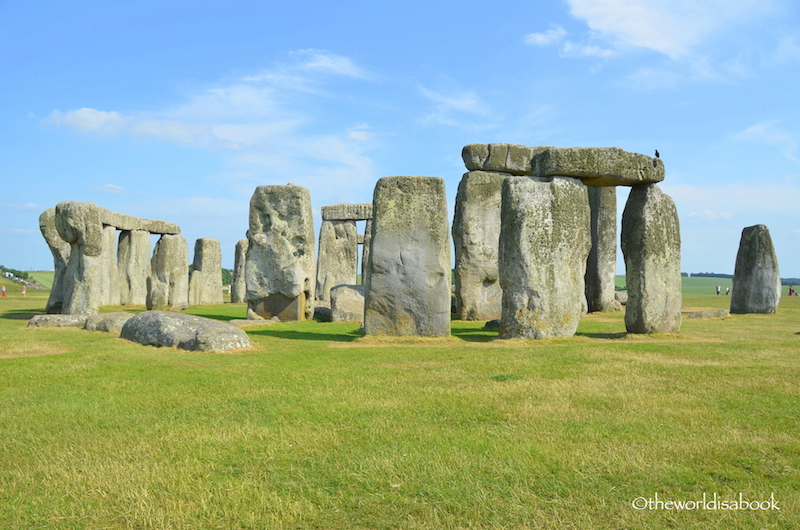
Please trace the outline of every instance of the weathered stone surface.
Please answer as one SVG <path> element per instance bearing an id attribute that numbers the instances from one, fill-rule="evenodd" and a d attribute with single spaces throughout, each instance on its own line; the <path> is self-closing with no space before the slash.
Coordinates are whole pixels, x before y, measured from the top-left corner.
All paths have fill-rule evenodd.
<path id="1" fill-rule="evenodd" d="M 331 289 L 331 320 L 335 322 L 361 322 L 364 318 L 365 294 L 365 287 L 361 285 L 339 285 Z"/>
<path id="2" fill-rule="evenodd" d="M 567 176 L 582 179 L 587 186 L 612 186 L 623 185 L 628 186 L 640 184 L 661 182 L 664 178 L 664 165 L 660 159 L 637 153 L 630 153 L 618 148 L 596 148 L 582 147 L 560 148 L 550 147 L 534 155 L 531 164 L 533 175 L 542 177 L 559 176 Z"/>
<path id="3" fill-rule="evenodd" d="M 347 221 L 368 220 L 372 218 L 372 204 L 346 204 L 341 204 L 325 206 L 321 207 L 321 216 L 323 221 Z"/>
<path id="4" fill-rule="evenodd" d="M 533 175 L 531 164 L 533 157 L 549 146 L 542 146 L 532 147 L 514 144 L 498 143 L 492 144 L 469 144 L 462 149 L 462 158 L 467 168 L 472 171 L 488 171 L 508 173 L 514 175 Z"/>
<path id="5" fill-rule="evenodd" d="M 112 313 L 104 313 L 95 315 L 91 315 L 86 318 L 84 329 L 89 330 L 94 330 L 108 332 L 120 332 L 126 321 L 134 315 L 132 313 L 122 312 L 114 312 Z"/>
<path id="6" fill-rule="evenodd" d="M 323 220 L 320 231 L 316 287 L 316 300 L 330 300 L 330 289 L 334 286 L 344 284 L 356 284 L 358 269 L 358 235 L 355 221 L 327 221 Z"/>
<path id="7" fill-rule="evenodd" d="M 103 272 L 100 276 L 100 294 L 99 292 L 100 305 L 120 305 L 120 287 L 118 266 L 117 259 L 117 236 L 116 229 L 111 226 L 104 226 L 102 230 L 102 248 L 100 258 Z"/>
<path id="8" fill-rule="evenodd" d="M 190 305 L 214 304 L 223 302 L 221 267 L 221 248 L 220 243 L 217 239 L 209 238 L 200 238 L 196 240 L 193 267 L 189 281 L 189 301 Z"/>
<path id="9" fill-rule="evenodd" d="M 502 290 L 499 283 L 498 256 L 500 229 L 501 198 L 502 182 L 511 174 L 480 171 L 472 171 L 465 174 L 460 181 L 456 198 L 452 233 L 455 251 L 455 311 L 461 320 L 488 320 L 499 319 L 502 314 Z"/>
<path id="10" fill-rule="evenodd" d="M 231 287 L 231 303 L 241 303 L 245 301 L 246 290 L 245 269 L 246 255 L 249 242 L 246 238 L 237 242 L 235 249 L 235 258 L 233 275 L 233 279 Z"/>
<path id="11" fill-rule="evenodd" d="M 147 305 L 147 309 L 174 309 L 181 310 L 188 307 L 188 246 L 183 236 L 166 234 L 161 236 L 155 246 L 151 262 L 151 276 L 149 280 Z"/>
<path id="12" fill-rule="evenodd" d="M 108 248 L 103 254 L 104 244 L 103 228 L 99 218 L 99 209 L 95 204 L 70 201 L 58 203 L 55 209 L 55 225 L 60 237 L 71 245 L 70 256 L 64 275 L 62 314 L 81 314 L 85 315 L 97 313 L 100 305 L 107 302 L 104 288 L 108 288 L 108 279 L 103 277 L 109 273 L 106 269 L 108 265 Z"/>
<path id="13" fill-rule="evenodd" d="M 531 338 L 568 337 L 573 335 L 585 310 L 584 280 L 587 257 L 591 248 L 590 225 L 590 213 L 587 190 L 580 180 L 564 177 L 556 177 L 551 180 L 536 178 L 508 178 L 503 182 L 500 243 L 499 250 L 500 281 L 503 291 L 503 301 L 500 338 Z"/>
<path id="14" fill-rule="evenodd" d="M 591 213 L 591 231 L 592 247 L 587 260 L 585 283 L 586 299 L 589 312 L 606 312 L 619 310 L 621 306 L 615 302 L 615 278 L 616 272 L 617 238 L 616 189 L 612 187 L 588 187 L 588 194 Z"/>
<path id="15" fill-rule="evenodd" d="M 145 305 L 147 296 L 147 278 L 151 275 L 150 250 L 150 233 L 142 230 L 122 230 L 119 235 L 117 250 L 117 261 L 119 273 L 120 305 Z"/>
<path id="16" fill-rule="evenodd" d="M 248 318 L 257 319 L 278 316 L 282 321 L 309 319 L 313 317 L 316 267 L 312 210 L 309 191 L 305 188 L 291 184 L 283 186 L 258 186 L 251 199 L 249 229 L 247 233 L 249 242 L 245 268 L 248 310 Z"/>
<path id="17" fill-rule="evenodd" d="M 110 211 L 98 206 L 100 215 L 100 219 L 103 224 L 115 227 L 117 229 L 127 231 L 144 231 L 154 234 L 180 234 L 180 228 L 176 224 L 164 221 L 145 219 L 125 214 Z"/>
<path id="18" fill-rule="evenodd" d="M 451 272 L 448 219 L 444 180 L 440 178 L 397 176 L 381 178 L 376 185 L 373 198 L 373 213 L 368 283 L 366 287 L 365 316 L 364 326 L 366 335 L 396 335 L 445 336 L 450 334 L 450 284 Z"/>
<path id="19" fill-rule="evenodd" d="M 369 266 L 368 268 L 371 244 L 372 226 L 372 220 L 370 219 L 366 221 L 365 232 L 363 236 L 362 258 L 361 269 L 362 274 L 361 281 L 361 285 L 366 285 L 369 272 Z"/>
<path id="20" fill-rule="evenodd" d="M 185 350 L 211 352 L 225 352 L 236 349 L 250 348 L 252 345 L 246 333 L 237 327 L 230 324 L 211 319 L 186 314 L 158 311 L 145 311 L 129 319 L 122 328 L 120 337 L 128 340 L 146 345 L 174 347 Z"/>
<path id="21" fill-rule="evenodd" d="M 60 236 L 56 228 L 55 221 L 55 208 L 49 208 L 41 214 L 39 220 L 40 230 L 48 245 L 53 256 L 54 264 L 54 276 L 51 290 L 46 307 L 47 314 L 60 314 L 62 310 L 64 295 L 64 276 L 67 266 L 69 260 L 71 245 Z"/>
<path id="22" fill-rule="evenodd" d="M 320 322 L 331 322 L 332 319 L 331 314 L 331 308 L 324 306 L 315 306 L 313 319 Z"/>
<path id="23" fill-rule="evenodd" d="M 654 184 L 644 184 L 632 187 L 622 217 L 621 245 L 626 265 L 626 280 L 628 296 L 625 317 L 626 328 L 629 333 L 675 333 L 680 330 L 681 318 L 680 227 L 676 208 L 671 198 L 665 194 Z"/>
<path id="24" fill-rule="evenodd" d="M 623 306 L 627 304 L 628 299 L 628 295 L 627 291 L 617 291 L 614 296 L 617 301 Z"/>
<path id="25" fill-rule="evenodd" d="M 83 328 L 87 319 L 87 315 L 75 314 L 48 314 L 44 315 L 37 315 L 30 319 L 26 327 L 76 327 Z"/>
<path id="26" fill-rule="evenodd" d="M 712 309 L 710 310 L 704 310 L 692 312 L 688 317 L 690 319 L 698 319 L 721 318 L 730 317 L 730 311 L 726 309 Z"/>
<path id="27" fill-rule="evenodd" d="M 777 257 L 768 228 L 764 225 L 755 225 L 744 229 L 742 233 L 736 259 L 732 286 L 730 312 L 739 314 L 748 313 L 775 313 L 780 302 L 781 288 L 781 283 Z"/>

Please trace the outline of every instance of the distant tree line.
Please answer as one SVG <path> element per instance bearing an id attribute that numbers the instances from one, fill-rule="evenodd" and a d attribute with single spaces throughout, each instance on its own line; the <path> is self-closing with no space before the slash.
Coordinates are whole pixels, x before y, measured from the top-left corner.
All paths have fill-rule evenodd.
<path id="1" fill-rule="evenodd" d="M 231 284 L 233 280 L 233 270 L 229 269 L 221 268 L 222 280 L 222 284 L 223 286 Z M 189 264 L 188 269 L 189 267 L 189 276 L 194 269 L 193 264 Z"/>
<path id="2" fill-rule="evenodd" d="M 701 273 L 690 273 L 689 276 L 692 277 L 703 277 L 722 278 L 726 278 L 730 279 L 733 278 L 733 274 L 727 274 L 708 272 Z"/>
<path id="3" fill-rule="evenodd" d="M 16 277 L 25 280 L 27 280 L 29 276 L 27 272 L 20 271 L 13 269 L 7 268 L 1 265 L 0 266 L 0 273 L 10 273 Z"/>

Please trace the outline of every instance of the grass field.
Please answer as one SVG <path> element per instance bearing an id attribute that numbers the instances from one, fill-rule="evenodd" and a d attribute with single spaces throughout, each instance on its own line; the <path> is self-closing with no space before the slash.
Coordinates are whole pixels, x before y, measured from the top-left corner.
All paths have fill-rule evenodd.
<path id="1" fill-rule="evenodd" d="M 499 341 L 479 323 L 453 322 L 452 337 L 436 339 L 390 339 L 359 336 L 356 324 L 284 323 L 247 330 L 256 347 L 233 354 L 199 354 L 136 345 L 110 334 L 72 329 L 25 329 L 26 320 L 43 309 L 46 298 L 39 292 L 0 302 L 0 528 L 98 529 L 265 528 L 799 528 L 800 514 L 800 298 L 783 298 L 778 315 L 740 315 L 718 320 L 685 320 L 680 335 L 627 336 L 621 313 L 588 315 L 572 339 Z M 634 500 L 692 501 L 706 499 L 764 501 L 772 496 L 780 510 L 634 509 Z M 220 319 L 242 318 L 243 305 L 223 304 L 193 308 L 189 312 Z M 685 310 L 726 306 L 730 299 L 712 294 L 684 296 Z"/>

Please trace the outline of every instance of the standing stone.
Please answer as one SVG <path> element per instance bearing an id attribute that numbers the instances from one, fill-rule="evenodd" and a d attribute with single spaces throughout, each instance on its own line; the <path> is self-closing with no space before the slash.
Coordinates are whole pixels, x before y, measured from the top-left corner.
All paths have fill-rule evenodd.
<path id="1" fill-rule="evenodd" d="M 372 219 L 367 219 L 365 225 L 365 231 L 363 237 L 362 260 L 361 267 L 362 265 L 361 285 L 366 286 L 369 273 L 369 266 L 368 268 L 371 242 L 372 230 Z"/>
<path id="2" fill-rule="evenodd" d="M 450 334 L 450 285 L 451 271 L 448 222 L 444 180 L 440 178 L 398 176 L 381 178 L 376 185 L 373 198 L 373 218 L 368 281 L 366 292 L 364 329 L 367 335 L 395 335 L 446 336 Z"/>
<path id="3" fill-rule="evenodd" d="M 591 229 L 592 247 L 587 262 L 585 284 L 586 297 L 589 312 L 599 311 L 603 312 L 621 310 L 621 306 L 615 299 L 615 280 L 616 270 L 617 240 L 616 187 L 588 187 L 589 204 L 591 211 Z"/>
<path id="4" fill-rule="evenodd" d="M 221 248 L 220 243 L 217 239 L 209 238 L 200 238 L 196 240 L 193 267 L 189 282 L 189 305 L 215 304 L 223 302 L 221 268 Z"/>
<path id="5" fill-rule="evenodd" d="M 330 295 L 331 299 L 331 321 L 338 322 L 363 322 L 365 298 L 365 289 L 363 285 L 339 285 L 331 289 Z"/>
<path id="6" fill-rule="evenodd" d="M 150 233 L 143 230 L 124 230 L 120 232 L 117 250 L 117 261 L 119 273 L 120 295 L 120 305 L 145 305 L 147 296 L 147 279 L 151 274 L 150 251 Z"/>
<path id="7" fill-rule="evenodd" d="M 103 301 L 101 289 L 107 261 L 103 255 L 103 233 L 99 209 L 95 204 L 73 201 L 65 201 L 58 204 L 55 209 L 55 226 L 62 239 L 71 245 L 70 256 L 64 276 L 62 314 L 96 314 Z"/>
<path id="8" fill-rule="evenodd" d="M 316 287 L 316 300 L 330 301 L 330 291 L 332 287 L 344 284 L 356 284 L 358 263 L 358 234 L 355 220 L 323 220 L 320 231 Z"/>
<path id="9" fill-rule="evenodd" d="M 48 245 L 53 256 L 54 262 L 54 276 L 53 283 L 46 307 L 46 313 L 51 314 L 60 314 L 62 310 L 64 295 L 64 276 L 70 256 L 70 244 L 61 238 L 56 228 L 55 221 L 55 208 L 49 208 L 42 213 L 39 218 L 40 230 Z"/>
<path id="10" fill-rule="evenodd" d="M 625 315 L 626 330 L 630 333 L 677 333 L 681 326 L 681 316 L 680 227 L 676 208 L 671 198 L 662 192 L 655 183 L 632 186 L 622 217 L 621 246 L 625 261 L 628 298 Z"/>
<path id="11" fill-rule="evenodd" d="M 498 320 L 502 314 L 502 291 L 499 280 L 498 252 L 499 246 L 501 209 L 502 183 L 511 174 L 480 171 L 471 171 L 464 175 L 459 185 L 456 199 L 452 233 L 455 251 L 455 304 L 456 312 L 461 320 Z"/>
<path id="12" fill-rule="evenodd" d="M 245 266 L 248 243 L 248 239 L 243 239 L 238 241 L 235 247 L 235 258 L 232 285 L 231 286 L 231 303 L 241 303 L 245 301 L 246 290 L 245 271 Z"/>
<path id="13" fill-rule="evenodd" d="M 777 257 L 768 228 L 764 225 L 755 225 L 744 229 L 741 236 L 740 243 L 736 259 L 733 280 L 730 309 L 730 313 L 776 313 L 779 304 L 781 292 L 781 283 Z"/>
<path id="14" fill-rule="evenodd" d="M 104 225 L 102 229 L 102 242 L 101 259 L 103 263 L 102 267 L 104 271 L 100 278 L 100 305 L 120 305 L 120 290 L 119 275 L 117 259 L 117 232 L 115 227 Z"/>
<path id="15" fill-rule="evenodd" d="M 585 306 L 584 281 L 586 262 L 591 246 L 590 225 L 590 212 L 587 189 L 579 180 L 566 177 L 549 178 L 507 178 L 503 183 L 499 258 L 500 280 L 503 291 L 500 338 L 529 338 L 568 337 L 574 335 Z"/>
<path id="16" fill-rule="evenodd" d="M 182 310 L 188 307 L 188 246 L 184 237 L 180 235 L 163 234 L 159 239 L 155 246 L 151 263 L 151 276 L 148 289 L 147 309 L 173 309 Z"/>
<path id="17" fill-rule="evenodd" d="M 316 268 L 313 223 L 310 195 L 308 189 L 292 184 L 282 186 L 258 186 L 251 199 L 248 238 L 249 242 L 245 266 L 246 288 L 246 300 L 248 304 L 248 319 L 269 319 L 276 316 L 281 320 L 303 320 L 313 318 Z"/>

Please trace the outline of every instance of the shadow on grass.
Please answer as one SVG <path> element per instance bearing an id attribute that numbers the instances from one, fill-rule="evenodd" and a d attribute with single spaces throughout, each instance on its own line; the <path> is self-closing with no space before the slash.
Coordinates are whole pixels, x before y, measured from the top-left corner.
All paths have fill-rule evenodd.
<path id="1" fill-rule="evenodd" d="M 491 331 L 480 328 L 478 329 L 451 329 L 451 335 L 467 342 L 488 342 L 497 339 L 498 335 L 497 331 Z"/>
<path id="2" fill-rule="evenodd" d="M 590 338 L 597 339 L 621 339 L 627 337 L 628 333 L 626 332 L 601 333 L 583 332 L 578 332 L 574 335 Z"/>
<path id="3" fill-rule="evenodd" d="M 43 309 L 35 310 L 37 309 L 18 309 L 14 310 L 10 310 L 0 314 L 0 318 L 4 319 L 13 320 L 30 320 L 33 316 L 44 313 Z"/>
<path id="4" fill-rule="evenodd" d="M 291 330 L 277 330 L 269 329 L 246 330 L 249 335 L 260 336 L 265 336 L 291 340 L 306 340 L 323 341 L 350 342 L 364 335 L 356 331 L 341 333 L 325 333 Z"/>

